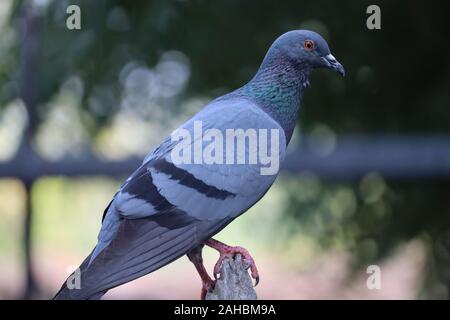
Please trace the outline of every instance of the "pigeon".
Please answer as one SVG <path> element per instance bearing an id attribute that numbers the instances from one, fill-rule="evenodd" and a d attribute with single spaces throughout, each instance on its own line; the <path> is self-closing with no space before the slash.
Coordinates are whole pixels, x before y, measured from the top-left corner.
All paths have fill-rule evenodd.
<path id="1" fill-rule="evenodd" d="M 97 245 L 76 271 L 64 283 L 53 299 L 99 299 L 110 289 L 150 273 L 186 255 L 196 268 L 202 281 L 201 298 L 214 288 L 215 282 L 209 275 L 203 264 L 202 251 L 205 245 L 218 251 L 220 256 L 212 273 L 217 280 L 222 260 L 240 254 L 248 263 L 251 275 L 257 284 L 259 280 L 258 270 L 250 253 L 243 247 L 226 245 L 212 237 L 261 199 L 276 180 L 278 169 L 263 175 L 263 169 L 268 165 L 262 161 L 239 163 L 236 158 L 250 159 L 264 148 L 267 154 L 275 154 L 281 163 L 295 127 L 303 94 L 309 86 L 309 76 L 314 69 L 323 68 L 335 71 L 345 76 L 344 68 L 331 53 L 327 43 L 318 33 L 306 30 L 294 30 L 281 35 L 269 48 L 255 76 L 243 86 L 210 102 L 194 116 L 183 124 L 146 156 L 142 164 L 120 187 L 104 211 Z M 269 143 L 258 145 L 256 149 L 250 147 L 236 151 L 236 157 L 223 161 L 225 155 L 214 159 L 218 161 L 199 161 L 199 156 L 187 154 L 187 150 L 205 151 L 204 136 L 196 137 L 194 132 L 200 123 L 205 132 L 224 133 L 231 129 L 254 130 L 258 133 L 273 132 L 271 139 L 259 139 Z M 176 157 L 175 149 L 180 150 L 180 140 L 187 155 L 184 162 Z M 72 276 L 79 276 L 79 286 L 69 285 Z M 176 131 L 179 136 L 194 135 L 192 139 L 174 139 Z M 220 148 L 213 152 L 219 154 Z"/>

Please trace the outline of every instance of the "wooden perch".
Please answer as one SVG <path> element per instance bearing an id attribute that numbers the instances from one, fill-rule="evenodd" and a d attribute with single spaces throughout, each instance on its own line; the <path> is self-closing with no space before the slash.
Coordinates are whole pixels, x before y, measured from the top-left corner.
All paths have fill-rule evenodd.
<path id="1" fill-rule="evenodd" d="M 256 300 L 257 296 L 253 286 L 253 282 L 248 272 L 248 265 L 238 253 L 234 259 L 230 258 L 224 260 L 221 267 L 220 276 L 218 279 L 212 292 L 208 292 L 206 296 L 206 300 Z"/>

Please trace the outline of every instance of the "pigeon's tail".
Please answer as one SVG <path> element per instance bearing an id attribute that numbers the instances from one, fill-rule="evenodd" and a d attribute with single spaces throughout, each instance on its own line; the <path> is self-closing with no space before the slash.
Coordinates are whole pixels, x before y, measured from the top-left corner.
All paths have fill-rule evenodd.
<path id="1" fill-rule="evenodd" d="M 189 218 L 179 212 L 172 212 L 159 215 L 155 215 L 150 218 L 130 219 L 123 219 L 117 229 L 111 242 L 98 253 L 96 249 L 87 257 L 80 266 L 67 280 L 56 295 L 54 299 L 69 299 L 76 300 L 99 299 L 110 289 L 131 281 L 154 271 L 183 256 L 226 225 L 223 220 L 216 221 L 200 220 Z"/>
<path id="2" fill-rule="evenodd" d="M 152 272 L 183 256 L 194 247 L 198 245 L 199 241 L 197 233 L 200 227 L 210 226 L 209 221 L 183 225 L 172 222 L 173 229 L 164 226 L 156 217 L 150 219 L 123 219 L 112 240 L 105 248 L 92 259 L 93 253 L 88 256 L 81 265 L 67 280 L 56 295 L 55 299 L 87 300 L 101 298 L 108 290 Z M 171 219 L 175 219 L 179 216 L 173 214 Z"/>
<path id="3" fill-rule="evenodd" d="M 82 274 L 85 273 L 91 259 L 92 252 L 83 262 L 78 269 L 73 272 L 67 279 L 63 284 L 60 289 L 53 298 L 53 300 L 78 300 L 82 299 L 87 300 L 98 300 L 108 291 L 104 291 L 92 294 L 84 294 L 82 287 L 79 283 Z M 76 291 L 76 295 L 72 294 Z"/>

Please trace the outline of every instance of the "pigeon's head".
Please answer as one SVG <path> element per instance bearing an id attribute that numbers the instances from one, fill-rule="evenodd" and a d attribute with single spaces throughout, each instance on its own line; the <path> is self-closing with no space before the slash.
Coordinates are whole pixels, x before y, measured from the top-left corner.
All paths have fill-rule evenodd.
<path id="1" fill-rule="evenodd" d="M 327 43 L 318 33 L 307 30 L 294 30 L 281 35 L 273 44 L 268 53 L 273 58 L 281 56 L 290 60 L 296 65 L 300 67 L 305 67 L 309 69 L 324 68 L 330 69 L 339 73 L 343 76 L 345 75 L 345 71 L 343 67 L 331 53 Z"/>

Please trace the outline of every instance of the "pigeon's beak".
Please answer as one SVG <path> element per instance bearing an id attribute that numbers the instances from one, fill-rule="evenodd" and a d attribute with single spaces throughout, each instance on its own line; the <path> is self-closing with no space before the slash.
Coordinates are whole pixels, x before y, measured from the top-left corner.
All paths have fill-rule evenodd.
<path id="1" fill-rule="evenodd" d="M 344 67 L 340 64 L 332 54 L 328 54 L 327 56 L 321 58 L 324 60 L 327 67 L 328 68 L 335 71 L 339 73 L 343 76 L 345 76 L 345 71 Z"/>

